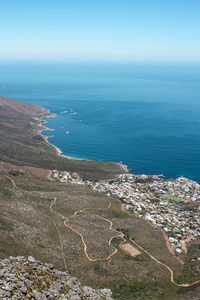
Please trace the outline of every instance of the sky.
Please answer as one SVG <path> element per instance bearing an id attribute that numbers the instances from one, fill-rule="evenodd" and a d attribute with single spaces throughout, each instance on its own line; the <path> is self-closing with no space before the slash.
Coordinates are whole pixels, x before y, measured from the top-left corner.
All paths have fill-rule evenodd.
<path id="1" fill-rule="evenodd" d="M 200 0 L 194 0 L 47 0 L 0 0 L 0 61 L 25 60 L 48 60 L 55 61 L 59 60 L 124 61 L 155 61 L 200 62 Z"/>

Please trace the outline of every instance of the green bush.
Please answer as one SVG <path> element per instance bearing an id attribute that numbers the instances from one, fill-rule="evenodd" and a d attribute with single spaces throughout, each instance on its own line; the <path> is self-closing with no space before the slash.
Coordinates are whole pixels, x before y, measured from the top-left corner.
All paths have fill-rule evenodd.
<path id="1" fill-rule="evenodd" d="M 0 217 L 0 230 L 4 230 L 11 231 L 13 230 L 13 224 L 10 222 Z"/>

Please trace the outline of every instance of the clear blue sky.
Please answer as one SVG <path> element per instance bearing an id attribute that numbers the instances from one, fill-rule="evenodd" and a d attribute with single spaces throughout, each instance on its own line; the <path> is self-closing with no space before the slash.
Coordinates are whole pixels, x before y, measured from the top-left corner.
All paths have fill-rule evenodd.
<path id="1" fill-rule="evenodd" d="M 96 60 L 171 61 L 187 61 L 200 62 L 200 0 L 47 0 L 0 0 L 0 60 L 19 60 L 23 59 L 34 60 L 56 60 L 60 59 L 73 60 Z"/>

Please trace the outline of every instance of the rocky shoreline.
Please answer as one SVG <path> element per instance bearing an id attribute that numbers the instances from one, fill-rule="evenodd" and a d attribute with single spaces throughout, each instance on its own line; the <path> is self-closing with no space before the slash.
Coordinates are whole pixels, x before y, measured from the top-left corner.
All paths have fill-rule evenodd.
<path id="1" fill-rule="evenodd" d="M 80 282 L 74 277 L 72 277 L 65 272 L 54 269 L 53 264 L 44 264 L 30 256 L 26 258 L 22 256 L 12 257 L 0 260 L 0 299 L 6 300 L 9 299 L 15 300 L 20 299 L 31 299 L 44 300 L 49 299 L 54 300 L 58 299 L 63 300 L 83 300 L 87 299 L 94 300 L 112 300 L 112 293 L 110 289 L 102 289 L 96 290 L 87 286 L 81 286 Z"/>

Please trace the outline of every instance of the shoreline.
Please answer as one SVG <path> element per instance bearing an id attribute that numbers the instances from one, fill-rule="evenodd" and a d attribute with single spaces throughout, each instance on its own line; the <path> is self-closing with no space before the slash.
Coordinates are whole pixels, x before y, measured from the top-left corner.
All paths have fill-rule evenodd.
<path id="1" fill-rule="evenodd" d="M 116 163 L 126 172 L 124 173 L 129 173 L 129 170 L 126 165 L 125 165 L 121 163 Z"/>
<path id="2" fill-rule="evenodd" d="M 56 151 L 56 155 L 61 156 L 67 159 L 73 160 L 77 160 L 92 161 L 92 160 L 83 159 L 79 158 L 75 158 L 65 155 L 63 155 L 63 153 L 60 148 L 54 145 L 53 143 L 49 142 L 48 138 L 52 137 L 54 136 L 47 136 L 41 133 L 44 131 L 55 131 L 55 129 L 52 129 L 45 126 L 44 124 L 48 123 L 49 122 L 43 119 L 44 118 L 48 118 L 52 117 L 54 118 L 58 116 L 54 113 L 50 113 L 52 112 L 48 111 L 49 114 L 47 115 L 44 114 L 40 119 L 39 117 L 40 122 L 38 124 L 37 132 L 44 138 L 45 142 L 52 146 L 53 146 Z M 111 162 L 118 165 L 119 165 L 122 170 L 124 170 L 124 172 L 128 174 L 129 172 L 127 166 L 121 163 L 115 162 Z M 99 160 L 95 160 L 93 161 L 97 161 Z M 43 126 L 43 128 L 40 127 Z"/>
<path id="3" fill-rule="evenodd" d="M 48 109 L 46 115 L 45 113 L 39 118 L 38 119 L 39 122 L 37 124 L 37 133 L 44 139 L 46 143 L 52 146 L 53 146 L 56 151 L 56 155 L 61 156 L 62 152 L 60 148 L 59 148 L 53 144 L 49 142 L 48 138 L 52 137 L 54 136 L 47 136 L 43 134 L 43 131 L 55 131 L 55 129 L 49 128 L 43 124 L 47 124 L 49 122 L 46 120 L 44 120 L 44 118 L 48 118 L 52 117 L 53 118 L 57 117 L 57 115 L 53 113 L 51 113 Z"/>
<path id="4" fill-rule="evenodd" d="M 54 145 L 53 143 L 49 142 L 48 138 L 52 137 L 54 136 L 46 136 L 42 134 L 42 135 L 47 143 L 52 146 L 53 146 L 56 151 L 56 155 L 61 156 L 64 158 L 72 160 L 78 160 L 89 161 L 87 162 L 92 161 L 99 161 L 97 160 L 93 160 L 78 158 L 74 158 L 64 154 L 63 153 L 60 148 Z M 125 171 L 128 175 L 129 171 L 126 165 L 123 165 L 122 163 L 113 162 L 113 163 L 118 165 Z"/>
<path id="5" fill-rule="evenodd" d="M 63 156 L 61 155 L 62 153 L 61 149 L 56 146 L 53 144 L 49 142 L 48 138 L 52 137 L 54 136 L 47 136 L 41 135 L 45 138 L 44 139 L 46 142 L 47 143 L 55 148 L 56 152 L 56 154 L 59 156 Z"/>
<path id="6" fill-rule="evenodd" d="M 54 113 L 51 113 L 49 110 L 45 113 L 42 114 L 44 115 L 39 117 L 36 119 L 40 122 L 37 123 L 37 133 L 41 135 L 45 141 L 47 143 L 53 147 L 56 151 L 56 155 L 61 156 L 64 158 L 71 160 L 76 160 L 89 162 L 92 161 L 101 162 L 100 160 L 94 160 L 79 158 L 70 157 L 70 156 L 63 154 L 62 150 L 58 147 L 53 144 L 54 143 L 49 142 L 48 138 L 53 137 L 55 136 L 47 136 L 41 133 L 44 131 L 56 131 L 55 129 L 49 128 L 43 124 L 49 123 L 47 122 L 49 121 L 42 119 L 44 118 L 48 118 L 52 117 L 54 118 L 58 116 Z M 130 174 L 141 175 L 141 173 L 131 173 L 130 170 L 132 169 L 128 169 L 128 167 L 121 162 L 103 161 L 102 162 L 106 162 L 115 164 L 119 166 L 124 172 L 119 174 L 125 174 L 123 173 Z M 167 180 L 171 179 L 174 180 L 180 176 L 172 178 L 170 176 L 169 178 L 165 177 L 162 173 L 162 176 Z M 182 176 L 197 183 L 198 184 L 200 184 L 200 182 L 197 181 L 184 176 Z M 142 174 L 148 176 L 152 176 L 152 174 Z M 156 174 L 156 176 L 161 176 L 157 174 Z"/>

